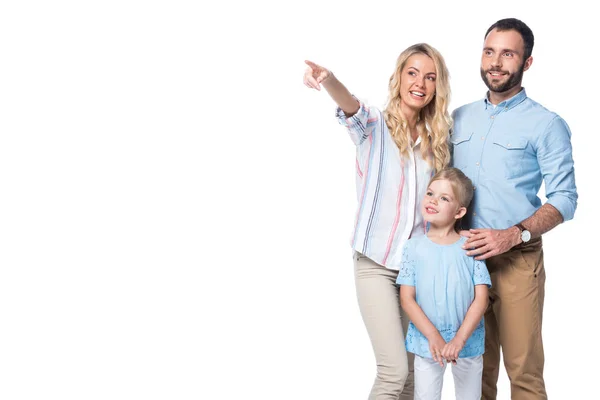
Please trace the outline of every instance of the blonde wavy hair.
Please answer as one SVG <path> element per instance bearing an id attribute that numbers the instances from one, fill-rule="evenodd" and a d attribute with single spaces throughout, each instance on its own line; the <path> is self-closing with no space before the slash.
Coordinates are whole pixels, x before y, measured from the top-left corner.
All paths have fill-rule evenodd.
<path id="1" fill-rule="evenodd" d="M 409 57 L 415 54 L 424 54 L 433 60 L 436 71 L 436 90 L 433 98 L 424 108 L 420 110 L 417 125 L 417 130 L 421 140 L 421 152 L 423 157 L 435 171 L 440 171 L 449 164 L 450 156 L 448 141 L 448 136 L 452 121 L 448 111 L 450 96 L 449 72 L 442 56 L 436 49 L 425 43 L 420 43 L 409 47 L 400 54 L 397 60 L 395 71 L 390 78 L 388 100 L 384 114 L 389 131 L 403 156 L 408 156 L 408 150 L 410 143 L 410 135 L 406 120 L 400 108 L 401 98 L 400 89 L 403 69 Z"/>

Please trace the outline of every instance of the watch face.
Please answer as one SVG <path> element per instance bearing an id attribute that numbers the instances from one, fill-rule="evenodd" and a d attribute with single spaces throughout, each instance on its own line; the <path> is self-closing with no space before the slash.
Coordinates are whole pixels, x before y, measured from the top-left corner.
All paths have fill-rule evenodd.
<path id="1" fill-rule="evenodd" d="M 528 242 L 531 238 L 531 233 L 529 231 L 525 230 L 524 230 L 521 235 L 522 241 L 524 242 Z"/>

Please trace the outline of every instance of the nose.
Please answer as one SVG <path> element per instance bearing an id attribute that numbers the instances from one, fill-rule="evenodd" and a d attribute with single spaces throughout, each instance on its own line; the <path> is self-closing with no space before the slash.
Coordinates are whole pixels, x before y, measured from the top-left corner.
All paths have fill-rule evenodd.
<path id="1" fill-rule="evenodd" d="M 496 68 L 500 68 L 502 66 L 501 59 L 501 55 L 499 54 L 497 54 L 493 56 L 491 60 L 491 66 Z"/>
<path id="2" fill-rule="evenodd" d="M 415 81 L 415 85 L 421 88 L 425 87 L 424 86 L 424 80 L 425 80 L 423 76 L 420 75 L 416 77 Z"/>

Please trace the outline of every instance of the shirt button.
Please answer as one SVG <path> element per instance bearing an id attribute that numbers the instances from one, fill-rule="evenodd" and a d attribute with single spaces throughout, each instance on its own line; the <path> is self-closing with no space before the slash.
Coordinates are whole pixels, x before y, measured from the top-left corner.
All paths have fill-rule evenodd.
<path id="1" fill-rule="evenodd" d="M 473 190 L 476 190 L 476 186 L 473 186 Z"/>
<path id="2" fill-rule="evenodd" d="M 485 136 L 483 136 L 482 135 L 481 140 L 484 140 L 485 138 Z"/>
<path id="3" fill-rule="evenodd" d="M 476 166 L 479 166 L 481 164 L 478 162 L 476 162 Z"/>
<path id="4" fill-rule="evenodd" d="M 491 119 L 494 119 L 494 116 L 492 114 Z"/>
<path id="5" fill-rule="evenodd" d="M 509 143 L 508 142 L 507 147 L 511 147 L 511 144 Z"/>
<path id="6" fill-rule="evenodd" d="M 476 216 L 476 212 L 473 212 L 473 216 Z"/>

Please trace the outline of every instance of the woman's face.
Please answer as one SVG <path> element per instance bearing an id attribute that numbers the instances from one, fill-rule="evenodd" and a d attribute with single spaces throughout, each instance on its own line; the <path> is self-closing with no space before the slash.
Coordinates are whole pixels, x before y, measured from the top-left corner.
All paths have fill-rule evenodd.
<path id="1" fill-rule="evenodd" d="M 418 112 L 430 102 L 435 95 L 436 87 L 436 71 L 434 63 L 432 59 L 426 55 L 418 53 L 413 55 L 408 58 L 401 73 L 401 83 L 400 87 L 401 107 L 404 112 L 409 111 Z"/>

